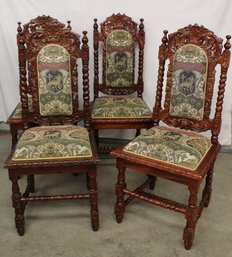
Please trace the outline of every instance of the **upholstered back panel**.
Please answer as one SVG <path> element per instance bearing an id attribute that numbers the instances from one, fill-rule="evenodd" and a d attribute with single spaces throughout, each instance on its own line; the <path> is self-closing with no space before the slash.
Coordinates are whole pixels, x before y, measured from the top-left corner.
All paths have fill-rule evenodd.
<path id="1" fill-rule="evenodd" d="M 172 116 L 197 120 L 203 120 L 204 108 L 205 88 L 207 76 L 208 62 L 206 53 L 199 47 L 190 43 L 179 48 L 176 52 L 173 61 L 173 67 L 172 82 L 169 113 Z"/>
<path id="2" fill-rule="evenodd" d="M 37 57 L 38 81 L 39 103 L 40 111 L 40 115 L 44 116 L 65 115 L 71 115 L 73 110 L 72 105 L 72 95 L 70 67 L 70 58 L 69 54 L 65 48 L 57 44 L 49 44 L 42 48 L 39 53 Z"/>
<path id="3" fill-rule="evenodd" d="M 134 46 L 132 37 L 130 33 L 125 30 L 114 30 L 107 36 L 106 43 L 106 86 L 113 87 L 130 87 L 133 83 L 134 77 L 134 73 L 133 69 L 134 65 Z"/>

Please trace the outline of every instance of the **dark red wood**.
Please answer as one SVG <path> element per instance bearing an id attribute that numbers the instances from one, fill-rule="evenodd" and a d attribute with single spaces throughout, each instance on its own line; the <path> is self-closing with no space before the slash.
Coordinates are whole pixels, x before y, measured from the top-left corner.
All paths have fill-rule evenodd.
<path id="1" fill-rule="evenodd" d="M 22 107 L 22 118 L 20 125 L 16 128 L 26 129 L 32 125 L 53 125 L 74 124 L 83 121 L 85 127 L 89 130 L 90 120 L 89 87 L 89 52 L 87 32 L 83 31 L 82 44 L 80 41 L 80 36 L 72 31 L 69 20 L 67 26 L 55 19 L 49 16 L 39 16 L 23 26 L 19 23 L 17 40 L 19 51 L 19 62 L 20 82 L 19 84 Z M 53 200 L 88 199 L 90 203 L 92 230 L 97 231 L 99 227 L 98 208 L 98 196 L 96 178 L 96 170 L 99 159 L 97 154 L 93 135 L 90 132 L 90 141 L 93 155 L 92 157 L 78 158 L 73 158 L 20 161 L 12 160 L 14 149 L 5 163 L 4 167 L 8 169 L 9 174 L 9 178 L 12 182 L 12 200 L 15 211 L 15 224 L 19 235 L 24 235 L 24 211 L 28 202 Z M 71 115 L 46 116 L 41 116 L 39 109 L 38 84 L 37 65 L 36 59 L 39 51 L 48 44 L 57 44 L 64 47 L 70 55 L 71 73 L 72 101 L 73 111 Z M 47 175 L 56 173 L 86 173 L 88 178 L 88 183 L 86 192 L 72 195 L 59 195 L 35 196 L 31 195 L 35 190 L 34 175 L 40 174 Z M 79 97 L 81 97 L 80 89 L 78 85 L 78 64 L 78 60 L 82 61 L 82 74 L 83 109 L 79 105 Z M 27 175 L 27 186 L 23 194 L 20 190 L 18 180 L 23 175 Z M 29 110 L 28 103 L 28 97 L 30 94 L 32 98 L 32 110 Z"/>
<path id="2" fill-rule="evenodd" d="M 221 123 L 222 108 L 226 81 L 230 58 L 230 36 L 225 37 L 227 38 L 223 50 L 222 40 L 217 37 L 213 32 L 203 27 L 195 24 L 183 28 L 174 33 L 168 35 L 168 31 L 164 31 L 164 35 L 162 39 L 162 43 L 159 49 L 159 66 L 155 106 L 153 110 L 153 121 L 155 126 L 159 126 L 159 122 L 162 121 L 167 125 L 195 131 L 199 133 L 207 130 L 211 131 L 211 138 L 212 146 L 198 167 L 193 171 L 177 166 L 172 165 L 164 162 L 146 158 L 123 151 L 123 146 L 111 152 L 112 156 L 116 157 L 116 165 L 118 169 L 118 178 L 116 186 L 116 190 L 117 200 L 115 206 L 116 219 L 118 223 L 122 222 L 123 216 L 125 212 L 125 208 L 132 199 L 137 198 L 150 203 L 156 205 L 184 214 L 187 221 L 184 229 L 183 236 L 184 244 L 186 249 L 190 249 L 194 238 L 196 225 L 197 221 L 201 215 L 203 208 L 208 206 L 211 194 L 214 162 L 220 149 L 220 145 L 218 141 L 218 136 L 220 131 Z M 198 121 L 185 118 L 176 117 L 172 117 L 169 112 L 172 81 L 173 61 L 174 55 L 178 48 L 186 44 L 193 44 L 198 46 L 204 50 L 208 58 L 208 76 L 206 82 L 206 89 L 203 120 Z M 146 183 L 149 184 L 150 177 L 167 179 L 187 186 L 189 193 L 189 197 L 188 204 L 179 203 L 144 191 L 144 184 L 134 190 L 128 189 L 125 177 L 125 172 L 126 168 L 138 171 L 148 175 L 149 179 Z M 213 93 L 215 85 L 215 73 L 217 64 L 221 67 L 217 98 L 214 117 L 210 118 Z M 198 194 L 201 183 L 205 178 L 205 186 L 202 193 L 202 198 L 198 205 Z M 163 96 L 164 88 L 163 84 L 165 76 L 167 76 L 167 82 L 165 90 L 165 96 Z M 165 66 L 169 65 L 166 74 L 165 73 Z M 162 99 L 164 99 L 164 103 L 162 106 Z M 125 195 L 130 195 L 126 198 L 125 199 Z M 155 185 L 153 180 L 152 185 Z"/>
<path id="3" fill-rule="evenodd" d="M 99 93 L 103 93 L 107 95 L 130 95 L 134 93 L 139 97 L 142 98 L 144 88 L 143 73 L 144 54 L 145 36 L 143 20 L 144 19 L 140 19 L 140 25 L 133 21 L 131 17 L 118 13 L 106 18 L 106 20 L 100 24 L 100 32 L 98 27 L 97 19 L 94 19 L 93 33 L 94 45 L 93 43 L 94 53 L 94 100 L 99 97 Z M 135 81 L 135 73 L 134 76 L 134 82 L 131 86 L 125 87 L 114 87 L 106 86 L 106 40 L 109 33 L 113 31 L 119 29 L 125 30 L 130 33 L 133 39 L 135 46 L 135 51 L 138 50 L 138 60 L 137 81 Z M 148 128 L 152 126 L 152 120 L 148 118 L 136 118 L 132 119 L 124 118 L 116 119 L 104 118 L 98 119 L 91 119 L 91 127 L 95 132 L 97 142 L 98 140 L 98 130 L 103 129 L 135 129 L 139 130 L 143 128 Z M 99 69 L 99 56 L 100 52 L 102 55 L 102 77 L 100 80 Z M 106 149 L 101 149 L 100 152 L 108 152 L 112 149 L 110 147 Z M 134 61 L 133 71 L 136 72 L 135 65 Z M 134 54 L 134 58 L 136 58 L 135 53 Z"/>

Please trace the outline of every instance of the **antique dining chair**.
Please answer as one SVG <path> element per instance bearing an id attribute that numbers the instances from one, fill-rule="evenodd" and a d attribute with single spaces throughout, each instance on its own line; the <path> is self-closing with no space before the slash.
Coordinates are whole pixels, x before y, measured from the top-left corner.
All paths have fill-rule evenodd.
<path id="1" fill-rule="evenodd" d="M 23 103 L 19 102 L 14 109 L 7 120 L 7 124 L 9 124 L 11 136 L 12 144 L 11 143 L 12 150 L 15 145 L 18 139 L 20 133 L 18 132 L 21 131 L 24 129 L 24 123 L 22 117 L 22 104 Z M 25 89 L 24 87 L 24 90 L 28 89 L 27 90 L 29 111 L 32 110 L 31 90 L 30 85 L 31 84 L 27 84 Z M 20 56 L 21 50 L 22 43 L 21 45 L 21 28 L 19 25 L 17 31 L 18 31 L 17 38 L 18 53 Z M 22 67 L 19 64 L 19 73 L 21 74 L 20 68 Z M 20 92 L 20 88 L 21 84 L 19 84 L 19 90 Z M 27 125 L 33 126 L 33 124 L 29 124 Z"/>
<path id="2" fill-rule="evenodd" d="M 117 200 L 115 206 L 116 219 L 118 223 L 122 222 L 126 206 L 135 198 L 184 214 L 187 221 L 183 234 L 185 248 L 190 250 L 194 237 L 196 224 L 204 207 L 208 206 L 210 198 L 214 163 L 220 148 L 218 137 L 220 131 L 223 100 L 230 56 L 230 36 L 228 36 L 223 50 L 222 40 L 211 31 L 195 24 L 183 28 L 172 34 L 165 31 L 159 51 L 159 65 L 156 98 L 153 114 L 154 126 L 133 140 L 125 146 L 115 150 L 111 153 L 116 159 L 116 164 L 118 171 L 118 178 L 116 186 Z M 157 177 L 185 185 L 188 189 L 189 193 L 188 203 L 181 203 L 156 195 L 145 189 L 148 185 L 152 190 L 155 186 Z M 142 172 L 148 176 L 147 180 L 140 186 L 133 190 L 128 188 L 125 178 L 125 168 Z M 214 108 L 212 103 L 214 88 L 216 67 L 220 67 L 220 77 L 218 83 L 216 102 Z M 200 202 L 198 202 L 198 194 L 201 182 L 205 179 L 205 184 Z M 206 131 L 211 131 L 211 138 L 201 134 Z M 163 82 L 166 76 L 166 89 L 164 89 Z M 165 76 L 165 65 L 168 69 Z M 173 191 L 172 197 L 176 196 Z M 161 100 L 165 96 L 164 102 Z"/>
<path id="3" fill-rule="evenodd" d="M 9 124 L 11 136 L 11 141 L 12 139 L 11 145 L 12 150 L 13 148 L 17 142 L 18 138 L 20 133 L 18 133 L 24 129 L 24 123 L 22 117 L 22 106 L 21 102 L 19 103 L 18 103 L 13 111 L 7 120 L 7 124 Z M 32 103 L 30 95 L 28 93 L 28 102 L 29 110 L 33 109 L 32 108 Z M 30 127 L 34 126 L 32 125 L 34 124 L 30 124 Z"/>
<path id="4" fill-rule="evenodd" d="M 7 124 L 9 124 L 11 136 L 11 148 L 13 149 L 18 139 L 18 135 L 20 130 L 23 130 L 24 127 L 22 117 L 22 112 L 21 103 L 18 103 L 13 111 L 7 120 Z"/>
<path id="5" fill-rule="evenodd" d="M 98 198 L 96 178 L 96 166 L 99 162 L 95 147 L 94 136 L 89 131 L 90 110 L 89 97 L 89 76 L 88 72 L 89 54 L 87 32 L 83 32 L 82 45 L 79 35 L 72 32 L 69 21 L 67 27 L 50 16 L 40 16 L 21 27 L 19 22 L 18 32 L 20 83 L 20 94 L 22 106 L 22 115 L 24 130 L 15 147 L 5 163 L 4 167 L 8 169 L 10 179 L 12 183 L 12 200 L 15 211 L 15 224 L 19 235 L 24 235 L 24 211 L 27 204 L 35 201 L 58 200 L 69 200 L 88 199 L 90 203 L 91 222 L 93 230 L 97 231 L 99 226 L 98 209 Z M 64 195 L 60 194 L 46 195 L 30 194 L 35 192 L 34 175 L 42 174 L 49 176 L 50 182 L 54 173 L 85 173 L 87 177 L 87 191 L 80 193 Z M 22 175 L 27 175 L 27 185 L 24 193 L 21 192 L 18 181 Z M 28 86 L 31 90 L 31 106 L 29 111 L 28 96 Z M 78 79 L 78 64 L 82 65 L 82 74 Z M 29 123 L 38 124 L 34 127 L 27 129 Z M 83 98 L 83 109 L 79 105 L 80 98 Z M 84 126 L 77 125 L 82 121 Z M 81 79 L 83 86 L 79 86 Z"/>
<path id="6" fill-rule="evenodd" d="M 100 24 L 100 32 L 98 29 L 97 19 L 94 19 L 94 30 L 93 34 L 94 42 L 94 100 L 91 117 L 91 127 L 94 131 L 98 143 L 98 131 L 102 129 L 136 129 L 138 134 L 142 128 L 148 128 L 152 126 L 152 114 L 142 97 L 144 88 L 143 75 L 143 65 L 145 37 L 143 19 L 140 19 L 140 26 L 129 17 L 124 14 L 113 14 Z M 99 68 L 99 63 L 102 63 L 102 67 Z"/>

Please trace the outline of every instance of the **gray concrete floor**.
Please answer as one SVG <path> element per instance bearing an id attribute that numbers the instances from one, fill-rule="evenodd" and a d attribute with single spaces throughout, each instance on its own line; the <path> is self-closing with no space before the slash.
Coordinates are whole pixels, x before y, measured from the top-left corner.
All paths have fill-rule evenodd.
<path id="1" fill-rule="evenodd" d="M 210 205 L 204 211 L 197 225 L 194 243 L 190 251 L 184 249 L 182 238 L 182 234 L 185 223 L 185 219 L 183 215 L 155 206 L 135 200 L 128 206 L 123 222 L 118 225 L 115 220 L 114 209 L 115 198 L 114 190 L 117 174 L 113 159 L 103 159 L 98 168 L 98 180 L 100 223 L 100 228 L 98 232 L 93 232 L 90 225 L 89 206 L 88 201 L 62 201 L 30 203 L 27 207 L 25 213 L 25 233 L 24 237 L 19 237 L 14 226 L 14 211 L 11 204 L 11 184 L 8 178 L 7 170 L 1 168 L 10 151 L 10 134 L 0 134 L 0 202 L 1 206 L 0 217 L 0 257 L 60 257 L 138 257 L 232 257 L 232 189 L 231 185 L 232 153 L 220 153 L 216 161 L 213 185 L 213 193 Z M 52 192 L 66 193 L 85 190 L 85 175 L 76 176 L 68 175 L 36 176 L 36 190 L 43 194 Z M 158 194 L 185 202 L 189 197 L 185 187 L 168 181 L 158 180 L 156 190 Z M 129 184 L 135 187 L 143 176 L 136 172 L 127 171 Z M 24 177 L 19 182 L 25 184 Z"/>

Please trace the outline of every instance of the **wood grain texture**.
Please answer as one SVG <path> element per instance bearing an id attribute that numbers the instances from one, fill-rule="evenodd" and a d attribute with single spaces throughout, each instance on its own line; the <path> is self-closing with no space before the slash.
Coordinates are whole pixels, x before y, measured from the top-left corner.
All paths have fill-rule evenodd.
<path id="1" fill-rule="evenodd" d="M 26 129 L 32 126 L 42 126 L 72 124 L 76 125 L 82 121 L 85 127 L 89 130 L 90 122 L 89 81 L 89 52 L 87 32 L 83 31 L 82 44 L 79 35 L 73 32 L 69 20 L 66 26 L 50 16 L 39 16 L 23 26 L 23 29 L 19 22 L 17 40 L 19 52 L 19 80 L 20 94 L 22 106 L 22 120 L 18 129 Z M 55 159 L 37 160 L 28 160 L 20 161 L 12 160 L 14 149 L 5 163 L 4 167 L 8 168 L 9 178 L 12 183 L 12 200 L 15 211 L 15 225 L 19 235 L 23 236 L 25 231 L 24 224 L 25 223 L 24 212 L 25 208 L 28 202 L 37 201 L 60 200 L 70 200 L 87 199 L 90 203 L 90 210 L 91 222 L 93 230 L 97 231 L 99 227 L 98 208 L 98 197 L 96 177 L 96 173 L 97 165 L 100 161 L 97 154 L 93 133 L 90 131 L 89 136 L 92 153 L 92 157 Z M 50 44 L 56 44 L 65 48 L 70 56 L 71 78 L 72 110 L 72 114 L 68 115 L 63 115 L 43 116 L 40 114 L 37 66 L 37 55 L 43 47 Z M 87 193 L 81 193 L 62 195 L 31 195 L 35 190 L 34 176 L 39 174 L 48 175 L 57 173 L 85 173 L 88 178 Z M 22 175 L 27 175 L 27 185 L 25 190 L 22 194 L 18 181 Z M 78 59 L 82 64 L 82 90 L 79 90 L 78 81 Z M 32 110 L 29 110 L 28 103 L 28 97 L 30 94 L 32 98 Z M 82 97 L 83 103 L 83 108 L 79 107 L 80 97 Z"/>
<path id="2" fill-rule="evenodd" d="M 223 100 L 230 57 L 230 36 L 226 36 L 226 41 L 223 48 L 222 40 L 216 36 L 213 32 L 201 26 L 195 24 L 179 29 L 177 32 L 170 34 L 165 30 L 162 39 L 162 43 L 159 48 L 159 65 L 155 106 L 153 109 L 153 121 L 155 126 L 159 126 L 160 120 L 169 126 L 187 130 L 191 130 L 199 133 L 205 131 L 211 131 L 211 141 L 212 145 L 210 149 L 204 157 L 199 165 L 195 170 L 191 171 L 182 167 L 169 164 L 160 160 L 150 159 L 123 151 L 123 146 L 111 152 L 112 156 L 116 157 L 116 166 L 118 170 L 118 178 L 116 186 L 116 192 L 117 198 L 115 206 L 116 221 L 121 224 L 127 205 L 135 198 L 184 214 L 186 219 L 186 225 L 183 232 L 184 247 L 189 250 L 192 245 L 195 233 L 196 224 L 201 214 L 204 207 L 208 207 L 212 190 L 213 169 L 215 160 L 220 149 L 220 144 L 218 140 L 221 124 Z M 179 48 L 187 44 L 192 44 L 197 46 L 204 50 L 208 59 L 208 75 L 205 85 L 206 89 L 204 105 L 204 114 L 202 120 L 193 120 L 185 118 L 176 117 L 172 117 L 169 112 L 172 82 L 173 64 L 173 59 L 176 52 Z M 179 203 L 145 191 L 145 185 L 149 185 L 149 181 L 150 177 L 165 179 L 179 183 L 187 186 L 189 194 L 188 204 Z M 129 189 L 127 185 L 125 173 L 126 169 L 142 172 L 148 176 L 148 181 L 133 190 Z M 220 78 L 218 87 L 217 98 L 214 117 L 210 118 L 211 107 L 215 83 L 215 78 L 216 66 L 220 66 Z M 203 190 L 201 199 L 198 204 L 198 195 L 200 186 L 203 180 L 205 180 L 205 185 Z M 166 87 L 164 84 L 166 75 Z M 168 68 L 165 73 L 166 65 Z"/>

